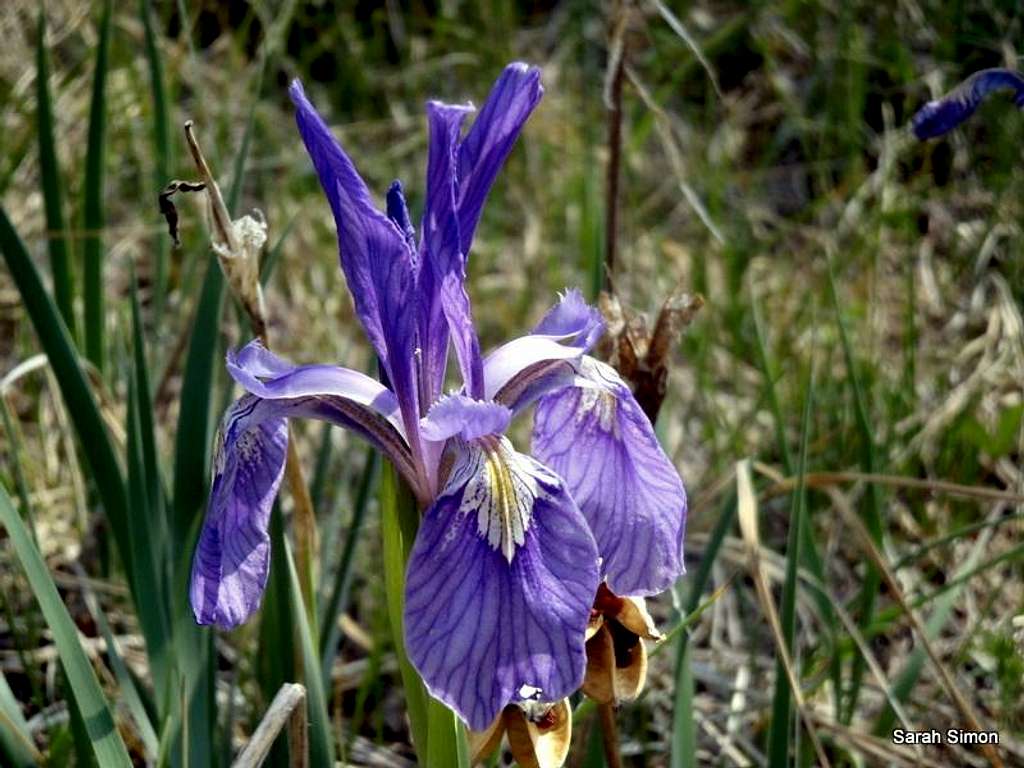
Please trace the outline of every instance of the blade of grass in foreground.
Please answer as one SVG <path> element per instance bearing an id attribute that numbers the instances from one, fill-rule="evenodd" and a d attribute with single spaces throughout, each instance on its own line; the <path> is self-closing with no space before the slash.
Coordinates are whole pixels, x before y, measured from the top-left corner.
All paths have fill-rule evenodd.
<path id="1" fill-rule="evenodd" d="M 171 148 L 167 100 L 162 59 L 152 17 L 152 4 L 150 0 L 139 0 L 139 11 L 145 33 L 145 51 L 149 69 L 153 114 L 153 133 L 155 190 L 162 187 L 171 179 Z M 161 231 L 156 237 L 152 279 L 153 291 L 153 309 L 152 316 L 155 327 L 159 327 L 167 288 L 167 266 L 169 247 L 167 234 Z"/>
<path id="2" fill-rule="evenodd" d="M 354 505 L 351 523 L 346 533 L 345 542 L 330 594 L 321 614 L 324 618 L 321 628 L 320 647 L 323 678 L 326 684 L 330 679 L 330 674 L 337 652 L 340 635 L 339 623 L 337 618 L 347 607 L 355 550 L 360 538 L 372 488 L 378 474 L 379 458 L 375 449 L 369 448 L 367 457 Z"/>
<path id="3" fill-rule="evenodd" d="M 126 486 L 115 451 L 69 334 L 27 250 L 10 221 L 4 209 L 0 206 L 0 248 L 25 308 L 58 382 L 65 405 L 81 444 L 87 447 L 84 453 L 120 554 L 129 573 L 131 549 L 128 539 Z"/>
<path id="4" fill-rule="evenodd" d="M 172 643 L 169 617 L 166 611 L 169 602 L 158 551 L 159 542 L 165 539 L 158 510 L 150 504 L 143 452 L 141 406 L 138 382 L 133 370 L 128 386 L 127 443 L 128 488 L 131 510 L 128 519 L 130 531 L 129 539 L 133 548 L 131 560 L 133 564 L 133 596 L 145 642 L 157 699 L 162 704 L 166 701 L 169 688 L 169 651 Z M 133 301 L 133 313 L 138 323 L 137 302 Z"/>
<path id="5" fill-rule="evenodd" d="M 302 664 L 307 691 L 306 698 L 308 708 L 310 764 L 313 768 L 334 768 L 334 751 L 331 724 L 320 674 L 319 655 L 306 611 L 298 575 L 282 525 L 278 525 L 274 532 L 276 548 L 282 553 L 288 576 L 290 595 L 291 621 L 301 653 Z"/>
<path id="6" fill-rule="evenodd" d="M 794 657 L 794 641 L 796 633 L 796 605 L 798 586 L 798 565 L 801 560 L 802 527 L 806 524 L 804 518 L 806 514 L 806 495 L 805 478 L 808 446 L 814 394 L 813 358 L 808 376 L 801 430 L 801 440 L 797 471 L 797 485 L 793 493 L 786 553 L 786 566 L 780 613 L 783 637 L 790 655 Z M 779 658 L 776 663 L 776 681 L 772 707 L 772 716 L 768 739 L 768 759 L 771 766 L 784 766 L 789 764 L 793 716 L 792 695 L 782 662 Z"/>
<path id="7" fill-rule="evenodd" d="M 837 291 L 831 260 L 826 261 L 829 290 L 834 309 L 850 386 L 854 397 L 856 422 L 862 445 L 860 461 L 864 473 L 873 474 L 876 470 L 875 444 L 870 422 L 865 394 L 859 376 Z M 881 574 L 875 566 L 869 562 L 857 601 L 859 612 L 860 629 L 864 630 L 869 627 L 873 619 L 876 598 L 881 586 Z M 877 485 L 872 483 L 867 488 L 864 503 L 864 522 L 876 545 L 880 545 L 883 532 L 880 492 Z M 855 711 L 867 663 L 859 653 L 854 657 L 848 689 L 845 709 L 840 712 L 840 721 L 848 726 Z"/>
<path id="8" fill-rule="evenodd" d="M 62 183 L 55 147 L 52 104 L 49 86 L 49 58 L 46 43 L 46 21 L 44 12 L 40 10 L 38 21 L 37 40 L 37 72 L 36 76 L 37 126 L 41 183 L 46 217 L 47 238 L 55 302 L 72 337 L 76 336 L 76 325 L 73 307 L 74 287 L 73 271 L 67 241 L 61 189 Z"/>
<path id="9" fill-rule="evenodd" d="M 105 365 L 105 307 L 103 274 L 104 178 L 106 151 L 106 86 L 112 13 L 112 1 L 108 0 L 104 3 L 100 24 L 90 110 L 83 198 L 83 225 L 85 232 L 83 241 L 85 353 L 89 360 L 102 372 Z"/>
<path id="10" fill-rule="evenodd" d="M 106 645 L 106 651 L 119 686 L 121 696 L 125 702 L 135 724 L 144 747 L 148 761 L 155 760 L 159 751 L 158 739 L 136 683 L 128 669 L 105 614 L 95 595 L 83 578 L 80 582 L 83 596 L 90 614 L 97 625 Z M 75 562 L 80 577 L 85 577 L 84 571 Z"/>
<path id="11" fill-rule="evenodd" d="M 89 660 L 79 642 L 77 630 L 63 603 L 40 554 L 32 542 L 27 530 L 15 510 L 5 489 L 0 484 L 0 522 L 7 531 L 15 551 L 50 630 L 76 702 L 82 714 L 92 751 L 98 764 L 106 768 L 131 768 L 132 764 Z"/>
<path id="12" fill-rule="evenodd" d="M 671 768 L 695 768 L 697 747 L 693 704 L 694 686 L 691 665 L 691 653 L 689 646 L 690 632 L 684 629 L 679 636 L 676 669 L 676 691 L 673 715 L 674 726 L 671 741 Z M 735 519 L 737 510 L 737 499 L 734 491 L 726 500 L 719 512 L 718 520 L 709 539 L 697 570 L 692 579 L 684 606 L 684 617 L 693 614 L 700 605 L 700 600 L 710 578 L 713 564 Z"/>
<path id="13" fill-rule="evenodd" d="M 31 768 L 43 762 L 43 757 L 36 748 L 18 702 L 10 688 L 1 670 L 0 672 L 0 756 L 2 764 L 8 764 L 14 768 Z"/>

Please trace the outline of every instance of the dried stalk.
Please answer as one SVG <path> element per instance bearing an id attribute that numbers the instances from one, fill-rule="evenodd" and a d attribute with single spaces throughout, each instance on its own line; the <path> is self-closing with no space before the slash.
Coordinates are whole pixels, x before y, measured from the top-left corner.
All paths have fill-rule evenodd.
<path id="1" fill-rule="evenodd" d="M 738 514 L 742 535 L 746 544 L 750 570 L 760 602 L 768 620 L 792 693 L 798 712 L 805 725 L 805 729 L 817 755 L 820 767 L 829 768 L 830 763 L 819 739 L 795 672 L 795 668 L 785 640 L 777 611 L 760 563 L 761 551 L 758 529 L 757 512 L 757 503 L 752 484 L 749 459 L 736 464 Z"/>
<path id="2" fill-rule="evenodd" d="M 307 725 L 306 709 L 305 705 L 306 691 L 305 687 L 296 683 L 285 683 L 279 690 L 249 742 L 233 764 L 232 768 L 258 768 L 266 759 L 274 742 L 286 724 L 288 724 L 291 768 L 308 768 L 308 752 L 306 735 Z"/>
<path id="3" fill-rule="evenodd" d="M 940 683 L 947 694 L 960 711 L 969 727 L 976 732 L 985 730 L 969 702 L 960 690 L 949 671 L 939 658 L 928 636 L 926 628 L 903 594 L 901 586 L 861 520 L 839 492 L 832 488 L 827 491 L 834 505 L 839 511 L 845 522 L 854 530 L 866 553 L 882 575 L 893 596 L 909 620 L 918 639 L 936 672 Z M 982 744 L 982 749 L 991 764 L 997 768 L 1002 768 L 1004 764 L 996 748 L 990 744 Z"/>

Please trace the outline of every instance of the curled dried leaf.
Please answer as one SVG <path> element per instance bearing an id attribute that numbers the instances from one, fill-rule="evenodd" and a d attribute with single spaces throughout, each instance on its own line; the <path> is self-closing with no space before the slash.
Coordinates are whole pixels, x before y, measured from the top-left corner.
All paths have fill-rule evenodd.
<path id="1" fill-rule="evenodd" d="M 158 204 L 160 212 L 167 222 L 169 233 L 176 248 L 180 247 L 179 214 L 171 198 L 178 192 L 189 193 L 205 190 L 205 182 L 193 182 L 175 179 L 168 183 L 160 193 L 158 197 Z"/>

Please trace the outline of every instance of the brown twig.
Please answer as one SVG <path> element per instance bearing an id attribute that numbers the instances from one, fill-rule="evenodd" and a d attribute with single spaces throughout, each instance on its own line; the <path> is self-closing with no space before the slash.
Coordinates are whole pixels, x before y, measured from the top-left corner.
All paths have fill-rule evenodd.
<path id="1" fill-rule="evenodd" d="M 626 58 L 626 32 L 629 13 L 629 0 L 618 0 L 612 13 L 604 99 L 607 113 L 608 162 L 606 172 L 605 231 L 605 253 L 603 283 L 604 289 L 610 291 L 616 260 L 618 217 L 618 194 L 621 162 L 622 126 L 622 89 Z"/>

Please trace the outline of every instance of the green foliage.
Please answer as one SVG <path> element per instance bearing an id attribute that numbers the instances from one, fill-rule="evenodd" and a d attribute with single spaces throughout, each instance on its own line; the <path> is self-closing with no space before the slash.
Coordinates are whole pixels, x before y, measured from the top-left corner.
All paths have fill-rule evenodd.
<path id="1" fill-rule="evenodd" d="M 131 768 L 132 764 L 86 653 L 79 642 L 76 628 L 64 605 L 39 552 L 14 507 L 5 489 L 0 484 L 0 523 L 5 528 L 35 597 L 51 631 L 77 708 L 81 715 L 88 747 L 98 764 L 109 768 Z"/>
<path id="2" fill-rule="evenodd" d="M 96 50 L 85 164 L 85 175 L 83 187 L 83 226 L 85 233 L 83 241 L 84 335 L 86 356 L 99 371 L 104 371 L 106 352 L 106 324 L 103 239 L 105 196 L 104 180 L 107 149 L 107 110 L 106 89 L 113 8 L 112 0 L 105 0 L 99 25 L 99 39 Z"/>

